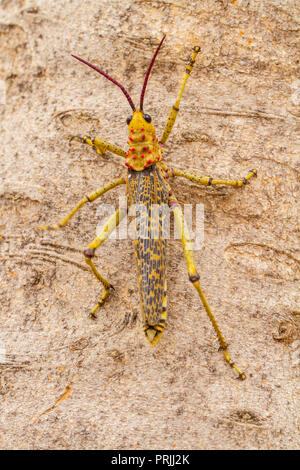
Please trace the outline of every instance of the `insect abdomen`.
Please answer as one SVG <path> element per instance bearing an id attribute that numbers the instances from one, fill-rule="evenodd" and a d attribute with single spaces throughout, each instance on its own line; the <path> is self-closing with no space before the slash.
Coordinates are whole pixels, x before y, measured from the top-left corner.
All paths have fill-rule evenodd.
<path id="1" fill-rule="evenodd" d="M 157 343 L 161 336 L 164 329 L 167 313 L 166 311 L 167 301 L 165 271 L 166 265 L 166 241 L 163 231 L 163 226 L 164 214 L 168 207 L 168 192 L 163 180 L 155 165 L 141 172 L 130 172 L 128 179 L 128 201 L 130 206 L 136 204 L 136 237 L 134 244 L 137 266 L 137 274 L 141 304 L 144 322 L 144 330 L 148 340 L 153 345 Z"/>

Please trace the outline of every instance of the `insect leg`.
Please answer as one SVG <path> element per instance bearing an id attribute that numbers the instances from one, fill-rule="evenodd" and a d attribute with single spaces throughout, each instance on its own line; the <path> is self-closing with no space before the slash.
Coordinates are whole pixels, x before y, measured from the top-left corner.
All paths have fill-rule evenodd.
<path id="1" fill-rule="evenodd" d="M 174 213 L 174 217 L 177 229 L 181 237 L 186 264 L 188 269 L 189 279 L 197 291 L 208 316 L 213 326 L 218 338 L 220 345 L 220 349 L 223 351 L 224 357 L 227 362 L 239 375 L 238 379 L 245 380 L 245 374 L 235 365 L 230 356 L 227 343 L 224 338 L 218 325 L 211 310 L 201 289 L 199 281 L 200 277 L 196 270 L 193 253 L 190 244 L 191 244 L 189 235 L 182 211 L 178 203 L 173 203 L 172 208 Z"/>
<path id="2" fill-rule="evenodd" d="M 95 276 L 102 284 L 104 288 L 104 291 L 100 300 L 92 310 L 90 316 L 96 318 L 95 314 L 98 309 L 105 301 L 109 294 L 110 289 L 114 287 L 99 273 L 92 260 L 95 255 L 96 250 L 109 236 L 113 231 L 119 224 L 126 214 L 128 212 L 124 209 L 118 209 L 110 218 L 97 237 L 93 241 L 84 251 L 84 257 L 85 261 L 90 267 L 92 271 Z"/>
<path id="3" fill-rule="evenodd" d="M 169 115 L 160 143 L 165 144 L 171 132 L 173 127 L 179 110 L 179 106 L 184 89 L 187 81 L 191 72 L 196 59 L 197 55 L 201 49 L 199 46 L 196 46 L 193 48 L 194 52 L 190 59 L 189 58 L 188 64 L 184 73 L 182 83 L 180 88 L 175 102 L 170 111 Z"/>
<path id="4" fill-rule="evenodd" d="M 57 224 L 52 225 L 48 226 L 44 225 L 40 226 L 40 229 L 45 230 L 55 230 L 61 227 L 64 227 L 67 223 L 82 206 L 88 202 L 92 202 L 102 195 L 108 191 L 121 184 L 125 184 L 126 183 L 126 179 L 122 178 L 118 178 L 120 179 L 116 180 L 102 188 L 91 194 L 84 197 L 66 217 L 61 221 Z"/>
<path id="5" fill-rule="evenodd" d="M 83 141 L 82 142 L 87 144 L 94 148 L 99 155 L 103 155 L 104 154 L 108 151 L 115 154 L 123 157 L 126 158 L 126 152 L 122 149 L 113 144 L 111 144 L 97 137 L 96 136 L 93 140 L 91 137 L 85 136 L 81 139 Z"/>
<path id="6" fill-rule="evenodd" d="M 246 178 L 235 180 L 216 180 L 211 177 L 202 175 L 196 175 L 180 170 L 173 169 L 173 176 L 178 176 L 183 177 L 201 184 L 210 186 L 211 185 L 227 185 L 237 187 L 241 187 L 247 183 L 253 176 L 257 176 L 257 171 L 253 169 L 249 173 Z"/>

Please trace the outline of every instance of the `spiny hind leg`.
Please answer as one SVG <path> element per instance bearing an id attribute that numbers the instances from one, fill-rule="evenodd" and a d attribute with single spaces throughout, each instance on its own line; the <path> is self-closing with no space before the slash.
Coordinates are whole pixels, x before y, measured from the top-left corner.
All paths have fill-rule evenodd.
<path id="1" fill-rule="evenodd" d="M 92 310 L 90 314 L 91 318 L 96 318 L 96 312 L 104 303 L 113 287 L 99 272 L 96 267 L 92 259 L 95 255 L 96 250 L 109 236 L 113 231 L 119 224 L 126 214 L 126 209 L 119 209 L 112 215 L 97 237 L 93 241 L 84 251 L 84 256 L 85 262 L 90 266 L 91 270 L 94 275 L 104 287 L 104 291 L 100 300 Z"/>
<path id="2" fill-rule="evenodd" d="M 184 73 L 181 85 L 179 90 L 174 104 L 171 109 L 169 113 L 168 119 L 164 130 L 162 138 L 160 139 L 160 143 L 164 145 L 166 142 L 171 132 L 177 117 L 179 111 L 179 107 L 183 92 L 186 84 L 191 72 L 196 59 L 197 55 L 201 50 L 199 46 L 195 46 L 193 49 L 193 53 L 189 60 Z"/>
<path id="3" fill-rule="evenodd" d="M 68 222 L 79 210 L 82 206 L 89 202 L 92 202 L 101 196 L 108 191 L 112 189 L 121 184 L 126 184 L 126 178 L 119 178 L 93 193 L 90 194 L 84 197 L 67 216 L 58 223 L 53 225 L 44 225 L 40 226 L 40 230 L 56 230 L 60 228 L 65 226 Z"/>
<path id="4" fill-rule="evenodd" d="M 92 260 L 93 255 L 94 257 L 94 251 L 96 250 L 87 249 L 85 250 L 84 251 L 85 261 L 90 267 L 93 273 L 96 277 L 102 284 L 104 288 L 104 290 L 100 300 L 92 310 L 91 309 L 90 315 L 92 318 L 96 318 L 96 312 L 98 308 L 102 306 L 107 298 L 111 289 L 113 289 L 113 287 L 99 272 L 95 266 Z"/>
<path id="5" fill-rule="evenodd" d="M 242 380 L 246 378 L 244 373 L 238 368 L 232 360 L 228 349 L 228 345 L 222 334 L 220 329 L 209 306 L 200 286 L 199 281 L 200 277 L 196 270 L 193 252 L 190 245 L 191 245 L 190 237 L 188 231 L 181 208 L 178 203 L 173 203 L 173 207 L 174 217 L 177 229 L 181 237 L 185 259 L 187 264 L 189 279 L 197 291 L 208 316 L 213 326 L 218 338 L 220 344 L 220 348 L 223 352 L 226 361 L 238 374 L 238 378 Z"/>

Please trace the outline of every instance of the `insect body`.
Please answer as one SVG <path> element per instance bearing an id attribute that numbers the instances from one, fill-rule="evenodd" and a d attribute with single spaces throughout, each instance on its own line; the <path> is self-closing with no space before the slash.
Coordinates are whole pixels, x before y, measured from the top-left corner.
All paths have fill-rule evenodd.
<path id="1" fill-rule="evenodd" d="M 166 241 L 161 234 L 162 230 L 162 216 L 155 212 L 155 209 L 169 204 L 169 193 L 168 188 L 160 172 L 159 166 L 153 165 L 140 172 L 133 171 L 128 177 L 128 206 L 136 205 L 137 208 L 141 208 L 138 219 L 137 235 L 134 245 L 137 264 L 137 272 L 141 303 L 144 320 L 144 330 L 148 339 L 152 345 L 156 344 L 160 338 L 164 329 L 166 318 L 166 306 L 167 300 L 165 272 L 166 262 Z M 152 226 L 153 228 L 152 220 L 157 218 L 157 236 L 153 237 Z"/>
<path id="2" fill-rule="evenodd" d="M 146 87 L 153 64 L 165 38 L 164 36 L 157 48 L 148 68 L 141 93 L 139 109 L 136 108 L 130 96 L 123 86 L 100 69 L 81 58 L 73 56 L 111 81 L 121 89 L 127 99 L 133 112 L 126 120 L 129 134 L 127 151 L 98 138 L 83 137 L 82 141 L 91 146 L 100 154 L 109 151 L 124 158 L 127 169 L 127 175 L 118 179 L 84 198 L 77 205 L 58 225 L 42 226 L 43 229 L 55 229 L 65 226 L 72 216 L 87 202 L 92 202 L 109 190 L 126 183 L 128 207 L 136 206 L 141 208 L 136 227 L 137 236 L 134 241 L 139 289 L 146 337 L 152 345 L 156 344 L 162 336 L 165 326 L 167 301 L 165 269 L 166 265 L 166 240 L 162 234 L 163 218 L 160 210 L 155 213 L 154 208 L 160 209 L 167 206 L 174 214 L 174 218 L 181 240 L 188 271 L 189 279 L 195 288 L 214 328 L 226 361 L 235 369 L 240 379 L 244 379 L 245 375 L 234 363 L 229 354 L 228 347 L 201 289 L 199 281 L 200 277 L 196 269 L 186 224 L 179 204 L 169 185 L 169 180 L 175 177 L 183 177 L 203 185 L 228 185 L 241 188 L 250 178 L 256 175 L 256 170 L 251 170 L 246 178 L 238 180 L 220 180 L 207 176 L 199 176 L 168 167 L 163 160 L 163 148 L 170 134 L 178 114 L 180 101 L 188 78 L 200 50 L 200 46 L 195 46 L 186 68 L 181 86 L 174 104 L 170 111 L 162 137 L 158 140 L 150 115 L 144 112 L 143 106 Z M 91 311 L 91 316 L 95 317 L 96 312 L 106 300 L 112 286 L 98 271 L 93 261 L 96 249 L 104 242 L 126 214 L 126 209 L 120 208 L 109 220 L 101 232 L 84 251 L 85 260 L 98 280 L 102 283 L 104 289 L 101 299 Z M 156 228 L 155 237 L 152 231 L 153 221 Z"/>

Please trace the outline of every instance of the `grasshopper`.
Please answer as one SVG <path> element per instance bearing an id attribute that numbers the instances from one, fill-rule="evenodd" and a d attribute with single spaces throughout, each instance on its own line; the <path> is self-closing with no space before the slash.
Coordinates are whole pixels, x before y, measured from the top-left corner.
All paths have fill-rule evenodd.
<path id="1" fill-rule="evenodd" d="M 82 142 L 94 148 L 98 154 L 102 155 L 108 151 L 124 158 L 128 173 L 93 193 L 85 196 L 63 220 L 55 225 L 40 227 L 45 230 L 63 228 L 79 209 L 87 203 L 91 203 L 110 190 L 121 185 L 126 185 L 128 208 L 136 204 L 145 206 L 151 220 L 151 205 L 167 205 L 173 213 L 177 229 L 180 235 L 189 278 L 199 296 L 216 333 L 226 361 L 237 373 L 239 379 L 244 380 L 246 375 L 235 365 L 230 356 L 227 343 L 224 338 L 204 295 L 199 282 L 200 277 L 196 269 L 193 252 L 190 246 L 188 231 L 181 208 L 169 184 L 169 180 L 175 177 L 182 177 L 206 186 L 217 185 L 227 185 L 235 187 L 242 187 L 256 174 L 256 170 L 251 170 L 246 178 L 235 180 L 221 180 L 206 176 L 193 174 L 169 167 L 163 160 L 164 147 L 175 123 L 184 89 L 200 49 L 196 45 L 186 67 L 178 94 L 169 114 L 163 134 L 160 140 L 156 137 L 156 132 L 150 115 L 144 112 L 144 98 L 149 76 L 157 55 L 165 38 L 165 34 L 157 47 L 147 70 L 140 97 L 140 106 L 136 108 L 129 94 L 122 85 L 96 66 L 77 56 L 71 55 L 77 60 L 93 69 L 119 87 L 125 96 L 132 110 L 126 121 L 129 133 L 128 143 L 129 147 L 126 151 L 97 137 L 93 138 L 87 136 L 80 138 Z M 142 217 L 139 221 L 134 247 L 136 258 L 137 274 L 145 334 L 150 344 L 154 346 L 161 338 L 164 331 L 167 315 L 166 270 L 166 241 L 161 235 L 161 230 L 156 238 L 150 236 L 148 217 Z M 96 250 L 110 235 L 128 212 L 123 208 L 119 208 L 110 218 L 100 233 L 84 251 L 84 260 L 104 288 L 101 299 L 92 310 L 90 315 L 95 318 L 97 310 L 103 305 L 113 287 L 98 271 L 93 260 Z M 162 226 L 162 219 L 159 215 L 158 226 Z"/>

